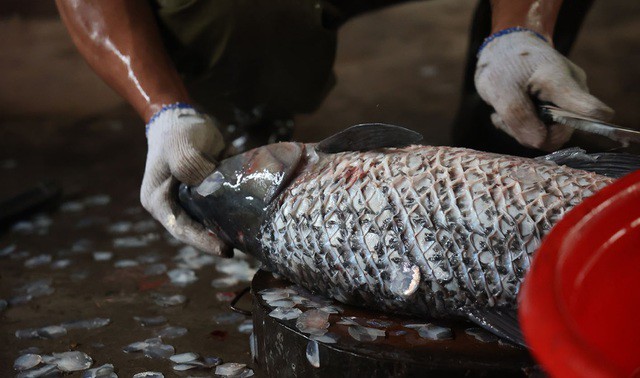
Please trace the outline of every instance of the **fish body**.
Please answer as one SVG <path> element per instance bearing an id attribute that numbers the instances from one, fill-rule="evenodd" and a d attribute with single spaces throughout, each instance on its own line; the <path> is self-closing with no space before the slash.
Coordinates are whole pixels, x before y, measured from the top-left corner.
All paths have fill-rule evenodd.
<path id="1" fill-rule="evenodd" d="M 259 236 L 267 266 L 295 283 L 343 302 L 389 311 L 421 315 L 444 316 L 458 312 L 468 306 L 515 306 L 517 293 L 534 254 L 542 239 L 567 211 L 612 181 L 608 177 L 530 159 L 484 153 L 460 148 L 413 146 L 399 149 L 314 155 L 315 151 L 308 147 L 309 163 L 271 205 Z"/>
<path id="2" fill-rule="evenodd" d="M 605 176 L 557 164 L 547 160 L 577 161 L 584 166 L 592 165 L 590 158 L 561 153 L 560 159 L 531 159 L 480 152 L 462 148 L 403 145 L 401 138 L 392 142 L 400 147 L 389 147 L 383 132 L 372 138 L 378 146 L 364 148 L 356 132 L 352 139 L 342 137 L 318 144 L 282 143 L 262 147 L 224 161 L 198 188 L 181 187 L 180 200 L 190 214 L 236 247 L 257 257 L 265 267 L 308 289 L 345 303 L 386 311 L 430 317 L 463 316 L 488 308 L 515 309 L 519 288 L 542 239 L 567 211 L 614 180 Z"/>

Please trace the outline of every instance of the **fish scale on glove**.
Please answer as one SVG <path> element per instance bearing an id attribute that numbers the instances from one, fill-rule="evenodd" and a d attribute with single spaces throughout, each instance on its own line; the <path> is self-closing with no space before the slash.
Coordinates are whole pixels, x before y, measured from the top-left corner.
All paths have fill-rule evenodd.
<path id="1" fill-rule="evenodd" d="M 283 143 L 263 147 L 223 161 L 217 170 L 197 188 L 181 187 L 181 202 L 190 214 L 236 247 L 256 256 L 269 269 L 304 287 L 342 302 L 392 312 L 435 317 L 461 315 L 486 324 L 488 319 L 478 315 L 478 309 L 515 309 L 518 290 L 540 241 L 567 211 L 615 179 L 553 163 L 554 159 L 567 164 L 577 160 L 582 168 L 597 165 L 600 157 L 569 150 L 573 155 L 560 153 L 545 159 L 530 159 L 486 153 L 460 148 L 410 145 L 420 138 L 408 130 L 386 125 L 364 125 L 354 127 L 319 144 Z M 638 157 L 620 154 L 627 171 L 640 166 Z M 606 154 L 607 165 L 616 160 L 617 154 Z"/>

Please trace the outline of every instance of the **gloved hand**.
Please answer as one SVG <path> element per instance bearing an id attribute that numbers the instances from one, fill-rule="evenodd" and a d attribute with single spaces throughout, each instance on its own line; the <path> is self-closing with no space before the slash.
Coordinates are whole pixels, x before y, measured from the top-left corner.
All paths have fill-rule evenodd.
<path id="1" fill-rule="evenodd" d="M 177 202 L 177 187 L 180 182 L 190 185 L 197 185 L 215 169 L 215 159 L 224 147 L 223 138 L 212 119 L 183 104 L 167 105 L 153 117 L 147 126 L 148 151 L 141 191 L 141 203 L 174 237 L 203 251 L 217 255 L 226 255 L 230 250 L 221 240 L 207 230 L 200 224 L 190 218 Z"/>
<path id="2" fill-rule="evenodd" d="M 559 148 L 570 138 L 573 129 L 557 124 L 547 126 L 540 120 L 530 96 L 537 97 L 540 101 L 550 102 L 564 109 L 605 121 L 613 117 L 613 110 L 588 93 L 585 72 L 559 53 L 539 36 L 529 31 L 518 31 L 502 35 L 490 41 L 480 50 L 475 75 L 475 84 L 479 94 L 495 111 L 491 118 L 494 125 L 510 135 L 523 145 L 549 151 Z"/>

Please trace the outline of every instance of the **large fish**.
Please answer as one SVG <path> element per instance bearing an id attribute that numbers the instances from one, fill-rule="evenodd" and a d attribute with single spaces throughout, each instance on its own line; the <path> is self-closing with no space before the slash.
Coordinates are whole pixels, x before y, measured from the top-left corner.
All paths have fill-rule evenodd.
<path id="1" fill-rule="evenodd" d="M 557 164 L 557 162 L 620 176 L 639 165 L 637 157 L 615 154 L 588 155 L 576 150 L 563 151 L 539 160 L 480 152 L 461 148 L 414 145 L 422 137 L 408 130 L 386 125 L 361 125 L 349 129 L 318 144 L 282 143 L 264 146 L 226 160 L 198 187 L 181 187 L 181 202 L 188 212 L 235 247 L 256 256 L 266 269 L 273 271 L 306 288 L 345 303 L 393 312 L 434 317 L 457 315 L 465 316 L 503 336 L 521 343 L 513 323 L 518 291 L 533 256 L 542 239 L 567 211 L 615 179 L 606 176 Z"/>

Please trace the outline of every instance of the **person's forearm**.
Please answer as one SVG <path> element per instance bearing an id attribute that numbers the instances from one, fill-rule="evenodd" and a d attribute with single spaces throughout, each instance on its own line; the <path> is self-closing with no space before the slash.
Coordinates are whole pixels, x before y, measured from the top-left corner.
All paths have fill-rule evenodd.
<path id="1" fill-rule="evenodd" d="M 492 33 L 512 27 L 524 27 L 535 31 L 546 37 L 548 41 L 552 41 L 553 32 L 557 18 L 562 2 L 562 0 L 491 0 L 492 10 Z"/>
<path id="2" fill-rule="evenodd" d="M 189 102 L 189 96 L 183 83 L 166 52 L 162 43 L 157 25 L 147 1 L 141 0 L 55 0 L 62 18 L 76 46 L 93 69 L 113 88 L 129 102 L 146 122 L 164 105 L 179 102 Z"/>

